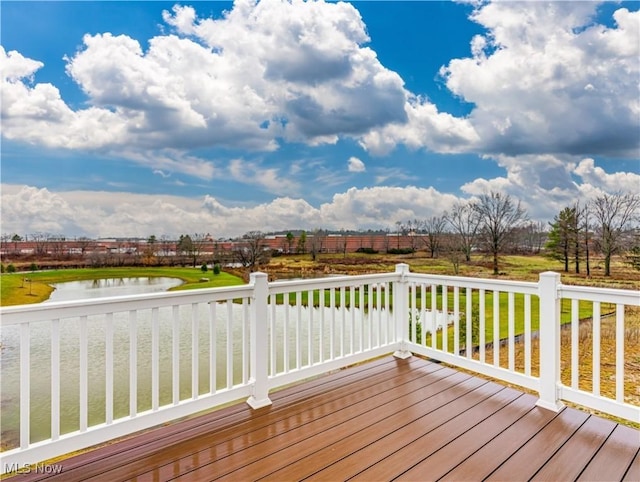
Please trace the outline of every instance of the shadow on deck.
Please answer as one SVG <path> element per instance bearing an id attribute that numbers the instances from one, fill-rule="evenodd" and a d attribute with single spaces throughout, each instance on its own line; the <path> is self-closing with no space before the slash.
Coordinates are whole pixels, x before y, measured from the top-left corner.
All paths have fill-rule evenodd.
<path id="1" fill-rule="evenodd" d="M 34 473 L 17 475 L 10 480 L 103 480 L 111 482 L 122 480 L 150 481 L 165 480 L 303 480 L 457 480 L 640 480 L 640 431 L 570 408 L 554 413 L 535 406 L 536 397 L 417 357 L 401 360 L 388 356 L 272 393 L 272 406 L 253 411 L 243 403 L 161 427 L 58 462 L 61 472 L 57 475 Z"/>

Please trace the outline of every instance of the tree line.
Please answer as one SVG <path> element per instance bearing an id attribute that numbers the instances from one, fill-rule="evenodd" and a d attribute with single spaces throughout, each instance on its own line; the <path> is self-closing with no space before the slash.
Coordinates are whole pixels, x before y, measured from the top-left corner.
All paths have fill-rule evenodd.
<path id="1" fill-rule="evenodd" d="M 501 254 L 522 252 L 539 254 L 542 250 L 547 255 L 564 263 L 564 270 L 568 273 L 570 261 L 574 264 L 576 273 L 580 273 L 580 265 L 584 262 L 586 274 L 590 275 L 590 257 L 594 251 L 602 255 L 604 262 L 604 276 L 610 276 L 612 255 L 627 252 L 631 263 L 640 269 L 640 234 L 638 228 L 640 205 L 640 196 L 636 194 L 603 194 L 586 203 L 577 202 L 562 209 L 548 225 L 532 221 L 520 202 L 505 194 L 493 191 L 479 196 L 472 201 L 458 203 L 441 215 L 420 220 L 396 221 L 397 247 L 392 246 L 392 238 L 387 238 L 386 253 L 413 252 L 423 249 L 434 258 L 445 254 L 452 263 L 457 274 L 460 262 L 469 262 L 473 252 L 478 251 L 491 255 L 493 274 L 499 274 L 499 260 Z M 286 235 L 288 252 L 311 253 L 313 260 L 322 250 L 329 232 L 322 229 L 316 229 L 307 234 L 304 230 L 296 237 L 290 231 Z M 266 255 L 261 243 L 265 235 L 257 230 L 243 235 L 245 243 L 241 249 L 241 260 L 246 267 L 261 263 L 260 257 Z M 400 249 L 401 236 L 409 240 L 409 248 Z M 346 256 L 346 238 L 342 238 L 337 247 L 342 247 Z"/>
<path id="2" fill-rule="evenodd" d="M 602 254 L 604 261 L 604 275 L 609 277 L 611 270 L 611 260 L 613 255 L 627 249 L 632 253 L 638 249 L 638 229 L 636 225 L 634 236 L 625 239 L 628 229 L 633 223 L 638 221 L 638 211 L 640 204 L 640 196 L 632 194 L 624 195 L 602 195 L 588 203 L 582 204 L 578 202 L 561 210 L 550 225 L 550 230 L 547 245 L 547 249 L 550 255 L 564 263 L 564 269 L 567 273 L 572 263 L 576 273 L 581 273 L 581 265 L 583 261 L 586 274 L 590 276 L 590 259 L 592 246 Z M 632 264 L 636 265 L 637 261 L 632 259 Z M 635 256 L 630 254 L 631 258 Z"/>

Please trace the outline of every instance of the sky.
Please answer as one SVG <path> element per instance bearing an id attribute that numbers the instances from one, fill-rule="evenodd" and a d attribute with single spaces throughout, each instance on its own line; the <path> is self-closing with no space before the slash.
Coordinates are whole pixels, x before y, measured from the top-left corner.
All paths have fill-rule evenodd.
<path id="1" fill-rule="evenodd" d="M 640 2 L 359 1 L 355 2 L 240 0 L 235 2 L 77 1 L 3 1 L 0 5 L 1 135 L 1 235 L 63 235 L 69 237 L 141 237 L 207 233 L 216 238 L 234 237 L 256 230 L 267 232 L 294 229 L 395 229 L 396 223 L 428 219 L 488 192 L 501 192 L 520 202 L 531 220 L 547 223 L 565 207 L 605 194 L 640 192 Z"/>

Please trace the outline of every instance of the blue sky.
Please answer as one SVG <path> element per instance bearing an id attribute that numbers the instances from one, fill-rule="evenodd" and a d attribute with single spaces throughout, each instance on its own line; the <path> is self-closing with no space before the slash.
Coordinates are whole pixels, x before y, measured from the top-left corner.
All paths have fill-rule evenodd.
<path id="1" fill-rule="evenodd" d="M 639 2 L 473 3 L 403 1 L 335 3 L 242 0 L 238 2 L 1 2 L 2 119 L 2 235 L 43 233 L 73 236 L 142 236 L 208 232 L 216 236 L 238 236 L 250 230 L 387 228 L 410 219 L 428 219 L 489 190 L 502 191 L 521 201 L 533 220 L 549 221 L 563 207 L 604 193 L 640 190 Z"/>

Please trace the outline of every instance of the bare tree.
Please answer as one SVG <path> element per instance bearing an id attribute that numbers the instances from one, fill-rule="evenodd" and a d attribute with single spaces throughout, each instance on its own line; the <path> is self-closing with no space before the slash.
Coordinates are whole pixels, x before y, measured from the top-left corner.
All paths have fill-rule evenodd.
<path id="1" fill-rule="evenodd" d="M 454 236 L 444 236 L 441 248 L 444 253 L 446 257 L 452 264 L 455 276 L 459 274 L 460 263 L 465 259 L 465 253 L 461 250 L 461 246 Z"/>
<path id="2" fill-rule="evenodd" d="M 339 236 L 336 240 L 336 247 L 338 252 L 342 253 L 344 258 L 346 258 L 348 242 L 348 238 L 346 233 L 342 230 Z"/>
<path id="3" fill-rule="evenodd" d="M 315 261 L 318 253 L 322 253 L 326 237 L 326 234 L 324 230 L 320 229 L 315 229 L 309 238 L 310 252 L 312 256 L 312 260 Z"/>
<path id="4" fill-rule="evenodd" d="M 35 254 L 41 256 L 47 254 L 47 241 L 50 235 L 46 233 L 36 232 L 38 233 L 33 233 L 30 237 L 32 241 L 35 245 Z"/>
<path id="5" fill-rule="evenodd" d="M 403 233 L 405 233 L 408 238 L 409 246 L 412 253 L 418 250 L 419 244 L 421 240 L 420 232 L 424 227 L 425 223 L 416 219 L 412 221 L 410 220 L 405 223 L 402 228 Z"/>
<path id="6" fill-rule="evenodd" d="M 604 257 L 605 270 L 604 275 L 610 277 L 611 259 L 612 255 L 620 248 L 620 241 L 625 228 L 637 217 L 640 204 L 640 196 L 637 194 L 629 194 L 623 195 L 619 193 L 611 195 L 604 194 L 593 200 L 591 210 L 597 223 L 600 248 Z"/>
<path id="7" fill-rule="evenodd" d="M 545 230 L 544 223 L 532 221 L 525 224 L 522 229 L 522 239 L 521 239 L 524 250 L 525 249 L 530 253 L 539 254 L 541 250 L 548 233 Z"/>
<path id="8" fill-rule="evenodd" d="M 50 234 L 47 239 L 47 244 L 50 251 L 54 259 L 59 260 L 63 258 L 65 254 L 65 244 L 66 240 L 65 236 L 61 234 L 55 235 Z"/>
<path id="9" fill-rule="evenodd" d="M 386 254 L 388 252 L 390 248 L 391 232 L 390 228 L 385 228 L 384 231 L 383 249 Z"/>
<path id="10" fill-rule="evenodd" d="M 406 229 L 401 221 L 396 221 L 396 224 L 395 222 L 397 229 L 396 228 L 397 240 L 397 248 L 399 251 L 400 247 L 400 239 L 401 233 L 404 233 L 405 229 Z"/>
<path id="11" fill-rule="evenodd" d="M 475 244 L 480 223 L 480 219 L 477 211 L 471 203 L 456 203 L 450 213 L 445 213 L 444 217 L 450 225 L 457 241 L 458 247 L 463 253 L 467 262 L 471 261 L 471 254 Z"/>
<path id="12" fill-rule="evenodd" d="M 251 269 L 269 261 L 270 256 L 268 247 L 265 243 L 265 235 L 260 231 L 251 231 L 242 236 L 242 242 L 236 243 L 234 250 L 236 260 L 243 266 Z"/>
<path id="13" fill-rule="evenodd" d="M 519 200 L 516 205 L 509 195 L 505 195 L 498 192 L 491 192 L 487 194 L 480 195 L 477 202 L 473 203 L 473 208 L 479 216 L 479 239 L 483 247 L 493 255 L 493 272 L 495 275 L 499 274 L 499 268 L 498 259 L 505 246 L 511 239 L 513 232 L 527 221 L 527 215 L 525 211 L 521 206 Z"/>
<path id="14" fill-rule="evenodd" d="M 80 249 L 80 253 L 83 258 L 89 250 L 91 247 L 92 251 L 95 246 L 95 242 L 89 238 L 87 237 L 81 237 L 76 239 L 76 246 Z"/>
<path id="15" fill-rule="evenodd" d="M 433 216 L 423 222 L 423 229 L 425 233 L 424 241 L 431 258 L 437 258 L 442 245 L 442 241 L 446 226 L 446 218 L 443 216 Z"/>
<path id="16" fill-rule="evenodd" d="M 584 250 L 586 270 L 586 274 L 589 278 L 590 274 L 590 254 L 591 232 L 591 226 L 590 222 L 591 210 L 589 205 L 587 203 L 582 210 L 583 212 L 583 234 Z"/>

